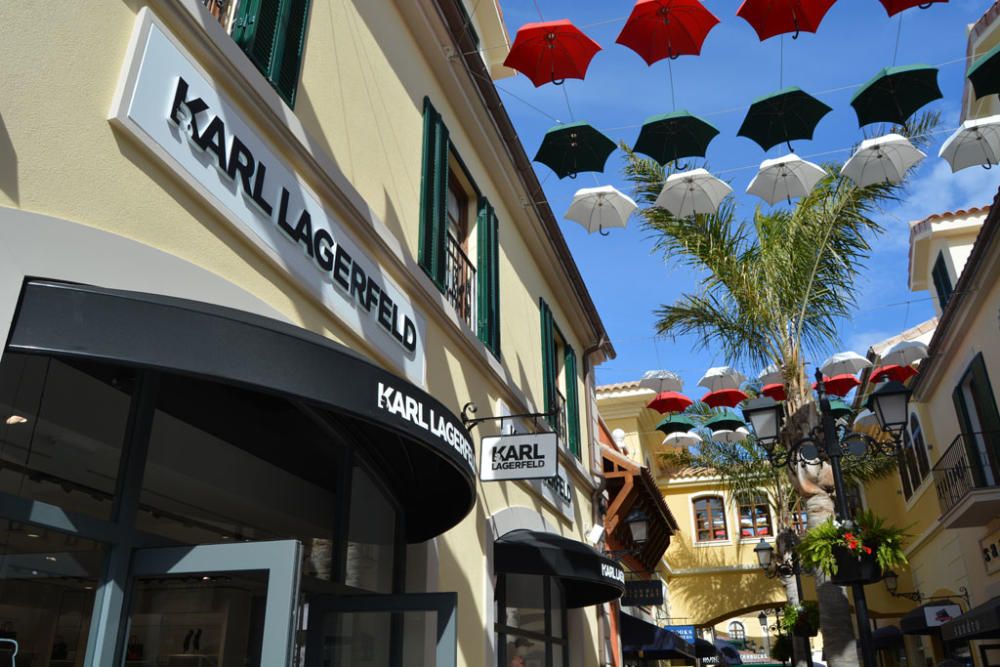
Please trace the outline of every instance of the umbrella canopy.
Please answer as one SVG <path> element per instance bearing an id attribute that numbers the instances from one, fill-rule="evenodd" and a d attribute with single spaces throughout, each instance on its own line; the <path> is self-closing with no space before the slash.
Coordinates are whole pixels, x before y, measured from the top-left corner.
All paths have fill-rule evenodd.
<path id="1" fill-rule="evenodd" d="M 679 393 L 672 391 L 659 392 L 645 407 L 655 410 L 661 414 L 681 412 L 693 404 L 693 400 Z"/>
<path id="2" fill-rule="evenodd" d="M 736 14 L 751 24 L 761 41 L 780 34 L 793 33 L 793 40 L 802 31 L 815 33 L 821 21 L 836 0 L 744 0 Z"/>
<path id="3" fill-rule="evenodd" d="M 758 196 L 772 205 L 784 200 L 790 202 L 792 197 L 805 197 L 826 174 L 825 170 L 813 163 L 803 160 L 793 153 L 779 158 L 764 160 L 761 164 L 760 169 L 748 186 L 746 193 Z"/>
<path id="4" fill-rule="evenodd" d="M 719 132 L 712 124 L 684 110 L 666 114 L 653 116 L 646 119 L 633 149 L 652 158 L 662 165 L 687 157 L 704 157 L 710 142 Z"/>
<path id="5" fill-rule="evenodd" d="M 701 436 L 693 432 L 687 432 L 677 431 L 666 435 L 662 443 L 664 445 L 682 448 L 688 448 L 699 444 L 703 442 Z"/>
<path id="6" fill-rule="evenodd" d="M 784 383 L 784 378 L 781 369 L 776 364 L 772 364 L 764 368 L 758 375 L 756 379 L 765 384 L 778 383 Z"/>
<path id="7" fill-rule="evenodd" d="M 701 398 L 701 402 L 705 403 L 712 407 L 735 407 L 748 398 L 747 394 L 738 389 L 720 389 L 722 390 L 708 392 Z"/>
<path id="8" fill-rule="evenodd" d="M 826 359 L 820 367 L 820 369 L 824 375 L 856 374 L 862 370 L 873 365 L 867 358 L 853 351 L 845 351 L 833 355 Z"/>
<path id="9" fill-rule="evenodd" d="M 583 79 L 592 58 L 601 49 L 600 45 L 588 37 L 569 21 L 561 20 L 525 24 L 518 31 L 509 53 L 503 64 L 526 75 L 536 87 L 549 83 L 559 83 L 568 78 Z"/>
<path id="10" fill-rule="evenodd" d="M 534 160 L 550 167 L 560 179 L 569 176 L 574 177 L 578 173 L 590 171 L 601 172 L 609 155 L 615 150 L 614 142 L 584 121 L 556 126 L 547 131 Z"/>
<path id="11" fill-rule="evenodd" d="M 911 377 L 915 376 L 918 371 L 911 366 L 895 364 L 889 364 L 877 367 L 870 376 L 870 382 L 877 383 L 887 381 L 904 382 Z"/>
<path id="12" fill-rule="evenodd" d="M 992 94 L 1000 94 L 1000 45 L 997 45 L 981 57 L 969 68 L 967 76 L 972 84 L 975 93 L 976 99 Z"/>
<path id="13" fill-rule="evenodd" d="M 938 68 L 918 64 L 898 67 L 883 68 L 875 76 L 856 91 L 851 101 L 861 127 L 873 123 L 882 122 L 903 125 L 920 108 L 932 101 L 943 97 L 937 81 Z"/>
<path id="14" fill-rule="evenodd" d="M 1000 114 L 987 117 L 968 120 L 962 123 L 959 129 L 946 140 L 940 150 L 939 155 L 949 163 L 953 173 L 971 166 L 980 165 L 988 168 L 993 165 L 1000 163 Z"/>
<path id="15" fill-rule="evenodd" d="M 581 189 L 575 193 L 565 217 L 580 224 L 590 233 L 597 231 L 605 235 L 604 229 L 614 227 L 625 228 L 629 217 L 638 205 L 629 197 L 612 186 L 601 186 Z"/>
<path id="16" fill-rule="evenodd" d="M 739 427 L 733 430 L 725 429 L 716 430 L 712 432 L 712 439 L 715 441 L 730 444 L 746 440 L 749 435 L 749 431 L 744 427 Z"/>
<path id="17" fill-rule="evenodd" d="M 685 432 L 689 431 L 697 426 L 696 422 L 689 417 L 684 415 L 672 415 L 663 419 L 657 424 L 656 429 L 667 435 L 678 432 Z"/>
<path id="18" fill-rule="evenodd" d="M 639 382 L 639 387 L 653 390 L 657 393 L 668 391 L 680 392 L 683 386 L 683 381 L 679 375 L 670 371 L 664 370 L 652 370 L 644 373 Z"/>
<path id="19" fill-rule="evenodd" d="M 723 199 L 733 191 L 730 186 L 712 175 L 704 169 L 699 168 L 686 172 L 675 173 L 668 177 L 655 203 L 677 217 L 685 217 L 698 214 L 709 214 L 717 211 Z"/>
<path id="20" fill-rule="evenodd" d="M 918 6 L 924 10 L 934 3 L 945 3 L 949 0 L 880 0 L 885 9 L 890 17 L 900 12 L 913 7 Z"/>
<path id="21" fill-rule="evenodd" d="M 853 413 L 852 407 L 845 402 L 840 400 L 832 400 L 830 403 L 830 408 L 832 416 L 836 419 L 847 417 Z"/>
<path id="22" fill-rule="evenodd" d="M 722 430 L 732 430 L 746 427 L 744 420 L 735 412 L 728 409 L 724 409 L 715 414 L 703 424 L 705 427 L 713 431 Z"/>
<path id="23" fill-rule="evenodd" d="M 852 427 L 854 431 L 870 435 L 874 435 L 881 430 L 876 415 L 867 409 L 862 409 L 855 417 Z"/>
<path id="24" fill-rule="evenodd" d="M 738 136 L 744 136 L 758 143 L 765 151 L 780 143 L 788 143 L 791 151 L 790 140 L 811 139 L 818 122 L 832 110 L 829 106 L 797 87 L 789 87 L 757 99 L 752 103 L 738 132 Z"/>
<path id="25" fill-rule="evenodd" d="M 923 159 L 926 155 L 917 149 L 903 136 L 896 134 L 891 134 L 862 141 L 859 147 L 841 169 L 841 175 L 851 179 L 859 187 L 865 187 L 881 182 L 895 184 L 902 181 L 907 171 Z"/>
<path id="26" fill-rule="evenodd" d="M 719 23 L 719 19 L 703 6 L 700 0 L 638 0 L 616 41 L 636 52 L 649 65 L 668 57 L 675 58 L 681 55 L 699 55 L 705 39 L 713 27 Z"/>
<path id="27" fill-rule="evenodd" d="M 835 396 L 843 396 L 862 383 L 853 374 L 840 374 L 828 377 L 824 377 L 824 385 L 826 393 Z M 817 383 L 813 383 L 813 389 L 817 389 Z"/>
<path id="28" fill-rule="evenodd" d="M 706 388 L 711 392 L 718 391 L 724 389 L 737 389 L 747 379 L 740 372 L 728 366 L 709 368 L 703 376 L 698 380 L 698 385 Z"/>
<path id="29" fill-rule="evenodd" d="M 881 360 L 884 365 L 888 365 L 893 364 L 903 366 L 909 366 L 914 363 L 922 360 L 928 356 L 928 348 L 926 344 L 918 341 L 900 341 L 892 346 L 882 354 Z"/>
<path id="30" fill-rule="evenodd" d="M 787 399 L 787 396 L 784 384 L 780 383 L 771 383 L 763 385 L 761 392 L 762 394 L 771 398 L 776 401 L 783 401 Z"/>

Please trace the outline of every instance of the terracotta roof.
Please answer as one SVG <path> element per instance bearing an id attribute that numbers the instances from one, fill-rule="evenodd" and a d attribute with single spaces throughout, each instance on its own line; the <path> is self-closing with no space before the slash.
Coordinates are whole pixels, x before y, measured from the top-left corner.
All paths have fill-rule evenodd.
<path id="1" fill-rule="evenodd" d="M 919 235 L 924 233 L 930 230 L 933 222 L 948 219 L 954 219 L 964 217 L 969 217 L 979 215 L 988 215 L 990 208 L 990 204 L 978 207 L 971 207 L 967 209 L 959 209 L 955 211 L 948 211 L 930 215 L 920 220 L 910 222 L 909 235 L 909 241 L 910 249 L 908 253 L 908 264 L 907 275 L 912 276 L 913 266 L 914 239 Z"/>
<path id="2" fill-rule="evenodd" d="M 596 393 L 606 393 L 634 389 L 640 389 L 638 380 L 637 380 L 601 385 L 596 387 Z"/>
<path id="3" fill-rule="evenodd" d="M 689 466 L 684 467 L 668 473 L 670 479 L 690 479 L 702 477 L 711 477 L 716 475 L 715 470 L 710 468 Z"/>
<path id="4" fill-rule="evenodd" d="M 933 332 L 937 326 L 938 320 L 937 316 L 932 318 L 885 340 L 874 343 L 868 350 L 868 357 L 874 361 L 873 356 L 877 356 L 896 343 L 903 341 L 908 341 L 917 339 L 929 332 Z"/>

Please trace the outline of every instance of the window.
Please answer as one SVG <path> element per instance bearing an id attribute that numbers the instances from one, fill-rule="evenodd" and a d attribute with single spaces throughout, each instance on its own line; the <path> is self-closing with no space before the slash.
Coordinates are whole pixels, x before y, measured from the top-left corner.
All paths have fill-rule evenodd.
<path id="1" fill-rule="evenodd" d="M 900 455 L 899 470 L 903 494 L 906 499 L 910 498 L 925 478 L 929 476 L 930 468 L 928 455 L 918 418 L 915 413 L 911 413 L 909 428 L 903 431 L 903 443 Z"/>
<path id="2" fill-rule="evenodd" d="M 790 520 L 792 530 L 798 535 L 803 535 L 808 529 L 808 517 L 802 497 L 795 497 L 791 504 L 790 511 Z"/>
<path id="3" fill-rule="evenodd" d="M 451 144 L 447 127 L 429 100 L 424 98 L 424 140 L 420 212 L 419 263 L 461 318 L 496 357 L 500 357 L 499 312 L 499 260 L 498 221 L 491 203 L 482 195 Z M 473 206 L 475 206 L 475 237 L 471 228 Z M 469 247 L 474 237 L 475 249 Z"/>
<path id="4" fill-rule="evenodd" d="M 497 580 L 496 594 L 497 612 L 495 628 L 497 635 L 498 667 L 521 664 L 542 667 L 568 667 L 568 649 L 566 611 L 563 592 L 559 580 L 552 577 L 538 575 L 500 574 Z"/>
<path id="5" fill-rule="evenodd" d="M 949 300 L 953 290 L 951 279 L 944 257 L 943 252 L 939 252 L 932 270 L 932 277 L 940 307 L 943 311 Z"/>
<path id="6" fill-rule="evenodd" d="M 721 496 L 710 496 L 697 499 L 693 501 L 697 542 L 728 540 L 728 536 L 724 508 L 724 502 Z"/>
<path id="7" fill-rule="evenodd" d="M 1000 415 L 982 353 L 980 352 L 972 362 L 953 393 L 953 399 L 966 450 L 966 454 L 976 486 L 996 486 L 1000 480 Z"/>
<path id="8" fill-rule="evenodd" d="M 742 623 L 737 621 L 729 623 L 729 635 L 730 639 L 739 642 L 743 642 L 746 638 L 745 629 Z"/>
<path id="9" fill-rule="evenodd" d="M 739 505 L 740 533 L 741 538 L 770 536 L 773 535 L 768 499 L 764 496 L 759 496 Z"/>
<path id="10" fill-rule="evenodd" d="M 540 299 L 543 371 L 544 412 L 556 412 L 555 419 L 550 418 L 549 422 L 559 435 L 559 442 L 579 459 L 581 456 L 580 439 L 577 360 L 574 349 L 567 343 L 565 338 L 554 322 L 551 310 L 544 300 Z"/>

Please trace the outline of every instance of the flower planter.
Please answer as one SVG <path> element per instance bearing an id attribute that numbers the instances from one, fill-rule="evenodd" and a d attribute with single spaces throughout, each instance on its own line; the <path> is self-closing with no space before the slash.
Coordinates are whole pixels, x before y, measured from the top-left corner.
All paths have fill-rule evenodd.
<path id="1" fill-rule="evenodd" d="M 793 629 L 793 635 L 799 637 L 816 637 L 818 634 L 818 628 L 813 625 L 805 618 L 801 618 L 795 621 Z"/>
<path id="2" fill-rule="evenodd" d="M 834 547 L 833 554 L 837 564 L 837 573 L 831 576 L 832 583 L 839 585 L 848 585 L 857 583 L 868 584 L 876 582 L 882 579 L 882 573 L 874 554 L 863 554 L 858 555 L 845 547 Z"/>

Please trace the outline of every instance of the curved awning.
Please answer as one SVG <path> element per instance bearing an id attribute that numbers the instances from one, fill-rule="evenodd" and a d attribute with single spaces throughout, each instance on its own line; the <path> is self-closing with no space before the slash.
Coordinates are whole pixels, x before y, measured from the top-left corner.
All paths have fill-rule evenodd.
<path id="1" fill-rule="evenodd" d="M 741 655 L 735 645 L 725 641 L 717 639 L 714 643 L 721 657 L 722 657 L 731 665 L 738 665 L 743 664 Z"/>
<path id="2" fill-rule="evenodd" d="M 303 329 L 246 312 L 176 298 L 43 281 L 27 282 L 7 349 L 97 360 L 193 376 L 301 401 L 335 415 L 353 434 L 356 441 L 371 454 L 406 515 L 406 540 L 421 542 L 446 531 L 464 518 L 475 505 L 476 472 L 474 451 L 469 433 L 449 409 L 416 386 L 388 372 L 345 347 Z"/>
<path id="3" fill-rule="evenodd" d="M 964 641 L 982 639 L 995 639 L 1000 638 L 1000 596 L 997 596 L 948 622 L 941 626 L 942 639 L 946 641 Z"/>
<path id="4" fill-rule="evenodd" d="M 897 648 L 903 644 L 903 633 L 898 627 L 893 625 L 878 628 L 872 632 L 872 640 L 873 646 L 876 650 Z"/>
<path id="5" fill-rule="evenodd" d="M 574 608 L 598 604 L 618 599 L 624 591 L 624 572 L 618 563 L 605 557 L 586 544 L 551 533 L 517 529 L 503 535 L 494 542 L 494 563 L 496 573 L 547 575 L 559 578 L 563 585 L 567 608 Z"/>
<path id="6" fill-rule="evenodd" d="M 694 663 L 696 656 L 696 648 L 676 633 L 657 626 L 625 613 L 620 613 L 622 647 L 623 655 L 639 657 L 648 660 L 684 660 Z"/>

